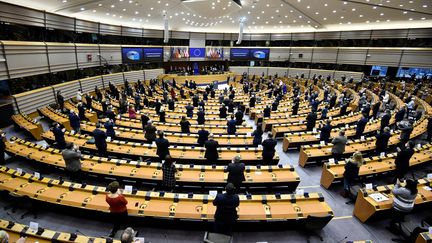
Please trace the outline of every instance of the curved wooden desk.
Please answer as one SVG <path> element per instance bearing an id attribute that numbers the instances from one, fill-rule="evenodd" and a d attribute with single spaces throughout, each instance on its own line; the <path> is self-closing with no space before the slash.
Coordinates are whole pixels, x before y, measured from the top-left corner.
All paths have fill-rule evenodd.
<path id="1" fill-rule="evenodd" d="M 167 74 L 162 76 L 163 80 L 167 80 L 172 81 L 174 78 L 177 84 L 177 85 L 181 85 L 185 83 L 185 80 L 191 81 L 192 80 L 198 84 L 199 85 L 210 84 L 214 82 L 214 81 L 218 81 L 219 83 L 228 81 L 227 80 L 229 76 L 230 78 L 230 82 L 234 81 L 235 74 L 231 72 L 225 72 L 224 74 L 220 74 L 200 75 L 184 76 L 180 76 L 176 74 Z"/>

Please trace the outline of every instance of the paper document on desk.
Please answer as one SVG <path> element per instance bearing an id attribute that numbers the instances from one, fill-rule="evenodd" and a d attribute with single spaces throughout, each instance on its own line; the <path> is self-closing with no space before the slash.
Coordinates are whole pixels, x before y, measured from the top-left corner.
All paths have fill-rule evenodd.
<path id="1" fill-rule="evenodd" d="M 389 198 L 385 196 L 381 193 L 375 193 L 368 195 L 377 202 L 381 202 L 389 200 Z"/>
<path id="2" fill-rule="evenodd" d="M 425 186 L 422 188 L 428 191 L 432 191 L 432 188 L 428 186 Z"/>

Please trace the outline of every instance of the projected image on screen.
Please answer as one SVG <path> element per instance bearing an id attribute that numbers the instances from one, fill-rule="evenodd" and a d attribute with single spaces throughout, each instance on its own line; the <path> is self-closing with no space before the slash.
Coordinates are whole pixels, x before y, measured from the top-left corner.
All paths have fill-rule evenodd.
<path id="1" fill-rule="evenodd" d="M 206 56 L 207 58 L 212 59 L 223 59 L 223 51 L 222 47 L 207 47 Z"/>
<path id="2" fill-rule="evenodd" d="M 171 50 L 171 58 L 174 59 L 181 59 L 188 58 L 190 57 L 189 52 L 189 51 L 188 47 L 172 47 Z"/>
<path id="3" fill-rule="evenodd" d="M 123 63 L 138 63 L 143 61 L 143 52 L 142 48 L 122 48 L 122 55 Z"/>
<path id="4" fill-rule="evenodd" d="M 430 79 L 431 77 L 432 79 L 432 68 L 414 68 L 404 67 L 400 67 L 396 76 L 397 77 L 410 78 L 414 77 L 419 79 L 425 77 Z"/>
<path id="5" fill-rule="evenodd" d="M 370 76 L 371 74 L 371 76 L 384 77 L 386 76 L 388 68 L 388 66 L 373 66 L 371 70 Z"/>
<path id="6" fill-rule="evenodd" d="M 263 60 L 268 60 L 269 58 L 269 49 L 251 49 L 250 51 L 250 55 L 252 59 Z"/>

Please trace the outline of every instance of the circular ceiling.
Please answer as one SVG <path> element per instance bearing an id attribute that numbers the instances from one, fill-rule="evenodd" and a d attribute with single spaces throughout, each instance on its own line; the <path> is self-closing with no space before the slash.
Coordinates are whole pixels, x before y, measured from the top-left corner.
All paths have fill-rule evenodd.
<path id="1" fill-rule="evenodd" d="M 30 0 L 0 0 L 7 2 L 59 14 L 108 24 L 157 29 L 164 29 L 164 14 L 168 20 L 170 30 L 200 32 L 222 32 L 231 33 L 238 32 L 240 20 L 245 20 L 245 33 L 277 33 L 323 31 L 374 29 L 417 28 L 432 27 L 432 2 L 428 0 L 353 0 L 349 1 L 333 0 Z"/>

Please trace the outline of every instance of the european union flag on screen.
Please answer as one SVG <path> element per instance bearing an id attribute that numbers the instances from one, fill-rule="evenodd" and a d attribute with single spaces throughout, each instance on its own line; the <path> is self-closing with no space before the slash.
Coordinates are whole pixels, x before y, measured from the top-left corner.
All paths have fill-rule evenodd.
<path id="1" fill-rule="evenodd" d="M 190 57 L 191 58 L 205 58 L 206 51 L 205 48 L 191 48 L 189 49 Z"/>

